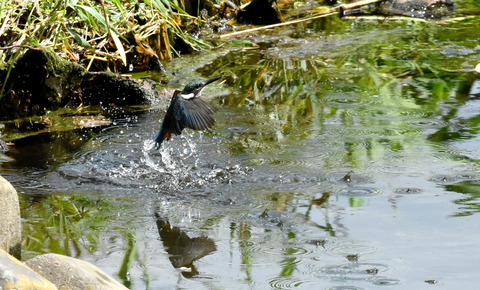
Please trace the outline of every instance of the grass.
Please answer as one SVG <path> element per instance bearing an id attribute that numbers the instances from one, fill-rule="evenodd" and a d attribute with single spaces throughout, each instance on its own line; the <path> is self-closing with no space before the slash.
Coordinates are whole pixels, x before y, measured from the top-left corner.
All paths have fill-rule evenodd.
<path id="1" fill-rule="evenodd" d="M 164 1 L 160 0 L 137 1 L 105 0 L 92 1 L 88 0 L 25 1 L 21 2 L 15 1 L 0 0 L 0 47 L 5 48 L 0 50 L 0 64 L 4 65 L 18 56 L 17 51 L 29 46 L 36 47 L 40 46 L 53 48 L 57 53 L 65 58 L 78 63 L 85 63 L 89 69 L 108 70 L 119 71 L 128 69 L 127 65 L 135 60 L 144 61 L 152 57 L 160 60 L 172 58 L 173 54 L 178 53 L 175 48 L 177 44 L 181 43 L 190 50 L 208 49 L 209 45 L 193 36 L 192 31 L 199 28 L 203 19 L 186 14 L 183 1 L 173 0 Z"/>

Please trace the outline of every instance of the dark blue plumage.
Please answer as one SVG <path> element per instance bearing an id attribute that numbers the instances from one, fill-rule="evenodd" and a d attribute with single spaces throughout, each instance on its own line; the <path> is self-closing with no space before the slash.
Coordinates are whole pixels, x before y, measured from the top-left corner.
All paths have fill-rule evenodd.
<path id="1" fill-rule="evenodd" d="M 188 84 L 182 91 L 176 90 L 174 93 L 158 134 L 155 140 L 157 151 L 161 146 L 162 142 L 165 140 L 170 140 L 173 134 L 180 135 L 184 128 L 188 128 L 196 130 L 205 130 L 210 128 L 214 125 L 215 121 L 211 115 L 218 110 L 212 105 L 200 98 L 200 94 L 205 86 L 221 78 L 219 77 L 203 81 L 195 81 Z"/>

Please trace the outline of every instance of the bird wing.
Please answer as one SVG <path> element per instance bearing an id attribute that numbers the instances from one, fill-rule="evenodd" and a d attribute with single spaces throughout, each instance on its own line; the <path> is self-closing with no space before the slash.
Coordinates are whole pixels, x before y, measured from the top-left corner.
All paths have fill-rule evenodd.
<path id="1" fill-rule="evenodd" d="M 211 115 L 217 111 L 218 109 L 214 106 L 197 97 L 186 98 L 182 97 L 181 92 L 177 90 L 174 94 L 163 120 L 159 133 L 155 139 L 155 143 L 158 149 L 159 149 L 164 140 L 169 140 L 173 134 L 180 135 L 184 128 L 188 128 L 196 130 L 205 130 L 210 128 L 214 125 L 215 121 Z"/>
<path id="2" fill-rule="evenodd" d="M 197 97 L 186 99 L 181 96 L 178 90 L 174 95 L 168 108 L 162 123 L 161 129 L 155 141 L 160 145 L 165 140 L 169 140 L 172 134 L 180 135 L 184 128 L 188 128 L 196 130 L 205 130 L 212 127 L 214 125 L 215 121 L 211 115 L 218 110 L 217 108 L 201 99 Z"/>
<path id="3" fill-rule="evenodd" d="M 210 128 L 214 125 L 215 121 L 211 115 L 219 110 L 212 105 L 206 102 L 203 99 L 196 97 L 189 99 L 182 99 L 182 104 L 184 108 L 183 121 L 184 126 L 191 129 L 198 130 L 205 130 Z"/>

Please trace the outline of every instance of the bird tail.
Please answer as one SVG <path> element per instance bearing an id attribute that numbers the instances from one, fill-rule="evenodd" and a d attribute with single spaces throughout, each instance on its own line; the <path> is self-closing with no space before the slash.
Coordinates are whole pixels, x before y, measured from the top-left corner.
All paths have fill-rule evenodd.
<path id="1" fill-rule="evenodd" d="M 156 138 L 155 139 L 156 150 L 160 149 L 161 146 L 164 140 L 170 140 L 172 136 L 173 132 L 169 129 L 165 129 L 162 124 L 162 126 Z"/>
<path id="2" fill-rule="evenodd" d="M 164 141 L 164 138 L 163 129 L 161 129 L 158 134 L 154 141 L 155 141 L 156 149 L 157 150 L 159 150 L 163 141 Z"/>

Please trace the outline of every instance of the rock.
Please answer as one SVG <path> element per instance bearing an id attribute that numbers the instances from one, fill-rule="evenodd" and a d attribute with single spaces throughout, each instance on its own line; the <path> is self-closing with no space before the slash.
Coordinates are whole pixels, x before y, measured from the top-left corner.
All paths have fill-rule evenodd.
<path id="1" fill-rule="evenodd" d="M 3 249 L 20 260 L 21 254 L 21 227 L 19 203 L 17 192 L 7 180 L 0 176 L 0 244 L 0 248 Z"/>
<path id="2" fill-rule="evenodd" d="M 46 289 L 57 289 L 57 287 L 49 281 L 16 259 L 12 256 L 0 249 L 0 289 Z"/>
<path id="3" fill-rule="evenodd" d="M 75 107 L 81 104 L 86 105 L 101 105 L 105 107 L 145 104 L 149 103 L 152 97 L 150 93 L 141 88 L 141 83 L 129 77 L 112 73 L 94 72 L 87 71 L 81 65 L 64 60 L 49 49 L 40 49 L 34 48 L 26 51 L 15 63 L 14 68 L 10 71 L 0 69 L 0 80 L 6 80 L 4 87 L 3 96 L 0 97 L 0 120 L 13 119 L 36 115 L 43 115 L 47 111 L 70 105 Z"/>
<path id="4" fill-rule="evenodd" d="M 411 17 L 431 19 L 432 18 L 439 18 L 449 15 L 454 8 L 454 2 L 450 0 L 385 0 L 387 1 L 380 2 L 377 11 L 377 13 L 385 15 L 399 15 Z"/>
<path id="5" fill-rule="evenodd" d="M 382 1 L 347 10 L 341 12 L 341 16 L 360 15 L 372 15 L 395 16 L 404 16 L 417 18 L 432 19 L 440 18 L 448 16 L 451 14 L 455 7 L 455 6 L 452 0 L 386 0 Z"/>
<path id="6" fill-rule="evenodd" d="M 95 289 L 99 290 L 104 289 L 128 289 L 119 282 L 114 279 L 95 266 L 87 262 L 63 255 L 55 254 L 44 254 L 26 261 L 26 264 L 38 273 L 56 285 L 60 289 Z"/>
<path id="7" fill-rule="evenodd" d="M 9 150 L 7 143 L 2 139 L 1 138 L 1 134 L 0 136 L 0 153 L 3 153 Z"/>
<path id="8" fill-rule="evenodd" d="M 88 128 L 103 127 L 111 125 L 113 122 L 105 117 L 101 115 L 92 116 L 94 115 L 90 116 L 78 116 L 74 118 L 74 121 L 78 128 Z"/>
<path id="9" fill-rule="evenodd" d="M 249 24 L 262 25 L 274 24 L 284 22 L 283 18 L 277 5 L 276 0 L 253 0 L 246 6 L 237 13 L 237 23 Z"/>

